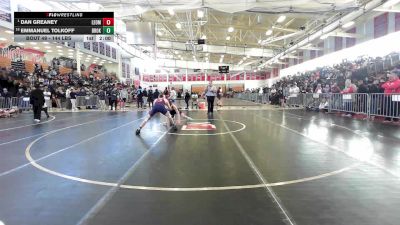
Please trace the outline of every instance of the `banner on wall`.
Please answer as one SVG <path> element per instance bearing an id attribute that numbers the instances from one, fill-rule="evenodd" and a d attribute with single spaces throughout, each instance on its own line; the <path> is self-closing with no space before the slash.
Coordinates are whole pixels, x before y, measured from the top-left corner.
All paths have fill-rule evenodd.
<path id="1" fill-rule="evenodd" d="M 38 50 L 21 48 L 16 46 L 9 46 L 4 48 L 0 48 L 0 57 L 8 58 L 9 59 L 13 61 L 18 59 L 25 60 L 33 61 L 35 63 L 45 62 L 44 53 Z"/>

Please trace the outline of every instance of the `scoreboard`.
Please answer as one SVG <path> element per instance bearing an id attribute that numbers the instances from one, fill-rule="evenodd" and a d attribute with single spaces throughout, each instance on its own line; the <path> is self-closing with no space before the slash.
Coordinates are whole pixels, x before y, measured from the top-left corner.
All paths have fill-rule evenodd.
<path id="1" fill-rule="evenodd" d="M 14 12 L 14 41 L 21 42 L 40 42 L 51 41 L 74 42 L 114 42 L 114 12 Z"/>

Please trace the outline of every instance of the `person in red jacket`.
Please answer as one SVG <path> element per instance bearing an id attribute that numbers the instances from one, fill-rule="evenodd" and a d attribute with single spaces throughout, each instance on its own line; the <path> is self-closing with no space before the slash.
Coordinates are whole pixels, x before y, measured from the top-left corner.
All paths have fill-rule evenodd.
<path id="1" fill-rule="evenodd" d="M 383 108 L 383 112 L 386 116 L 390 116 L 385 119 L 385 121 L 390 121 L 391 118 L 400 116 L 400 102 L 398 101 L 393 101 L 392 95 L 395 94 L 400 94 L 400 81 L 399 77 L 400 73 L 400 70 L 392 70 L 388 76 L 389 80 L 382 85 L 382 87 L 384 90 L 385 96 Z M 399 119 L 395 118 L 392 120 L 397 121 Z"/>

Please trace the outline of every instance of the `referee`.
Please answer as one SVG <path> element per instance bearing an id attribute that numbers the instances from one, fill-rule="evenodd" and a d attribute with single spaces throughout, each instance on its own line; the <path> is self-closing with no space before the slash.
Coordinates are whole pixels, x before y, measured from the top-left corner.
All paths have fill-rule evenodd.
<path id="1" fill-rule="evenodd" d="M 30 95 L 30 103 L 32 104 L 34 116 L 34 121 L 38 123 L 39 121 L 40 123 L 41 116 L 41 112 L 45 101 L 43 92 L 40 88 L 40 85 L 36 83 L 35 87 L 34 91 L 33 89 Z"/>
<path id="2" fill-rule="evenodd" d="M 208 113 L 213 113 L 214 102 L 217 90 L 216 92 L 216 86 L 213 86 L 211 79 L 210 81 L 204 92 L 207 99 L 208 109 Z"/>

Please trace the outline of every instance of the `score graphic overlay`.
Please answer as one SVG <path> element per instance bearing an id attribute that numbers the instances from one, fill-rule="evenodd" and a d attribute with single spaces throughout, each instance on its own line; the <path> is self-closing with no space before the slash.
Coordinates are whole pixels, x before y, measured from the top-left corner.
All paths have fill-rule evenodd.
<path id="1" fill-rule="evenodd" d="M 114 12 L 14 12 L 14 41 L 21 42 L 35 42 L 51 41 L 74 42 L 114 42 Z"/>

